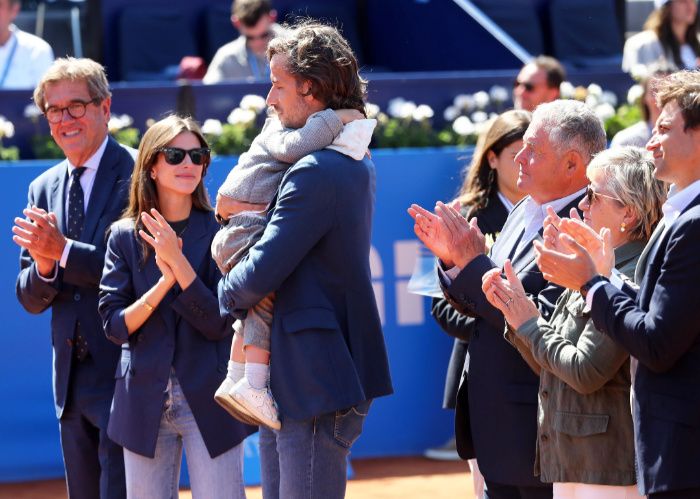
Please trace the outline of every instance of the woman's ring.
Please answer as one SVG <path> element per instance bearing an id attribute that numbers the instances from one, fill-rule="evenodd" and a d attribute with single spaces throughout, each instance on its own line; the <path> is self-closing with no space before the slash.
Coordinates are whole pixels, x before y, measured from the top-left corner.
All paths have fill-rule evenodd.
<path id="1" fill-rule="evenodd" d="M 505 303 L 506 308 L 509 308 L 510 303 L 514 300 L 513 299 L 511 296 Z"/>

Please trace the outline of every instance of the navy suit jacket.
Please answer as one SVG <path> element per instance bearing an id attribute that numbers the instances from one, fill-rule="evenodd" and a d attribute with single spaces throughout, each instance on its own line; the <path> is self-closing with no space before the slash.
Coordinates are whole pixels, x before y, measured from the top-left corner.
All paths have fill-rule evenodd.
<path id="1" fill-rule="evenodd" d="M 224 277 L 218 290 L 222 312 L 243 318 L 246 311 L 271 292 L 276 291 L 271 337 L 271 389 L 283 415 L 293 419 L 304 419 L 351 406 L 392 392 L 387 356 L 371 280 L 369 264 L 370 238 L 375 190 L 375 175 L 373 163 L 367 158 L 357 161 L 334 151 L 323 150 L 302 158 L 287 171 L 278 190 L 277 199 L 262 237 L 250 250 L 247 256 Z"/>
<path id="2" fill-rule="evenodd" d="M 100 291 L 99 309 L 107 337 L 121 347 L 121 358 L 118 367 L 108 434 L 113 441 L 138 454 L 154 457 L 168 381 L 173 368 L 211 457 L 215 457 L 232 448 L 257 429 L 238 422 L 216 403 L 212 395 L 226 376 L 232 333 L 232 319 L 220 317 L 215 289 L 221 276 L 210 252 L 210 246 L 218 227 L 211 212 L 192 210 L 186 230 L 182 234 L 183 252 L 198 275 L 184 292 L 176 284 L 154 310 L 146 322 L 132 335 L 128 334 L 123 311 L 153 286 L 161 276 L 152 250 L 144 265 L 139 237 L 134 230 L 132 220 L 121 220 L 113 225 L 109 239 Z"/>
<path id="3" fill-rule="evenodd" d="M 65 268 L 59 268 L 57 278 L 49 284 L 39 277 L 33 260 L 24 248 L 20 255 L 20 271 L 16 284 L 16 295 L 27 312 L 38 314 L 50 307 L 52 311 L 51 332 L 54 359 L 53 368 L 53 383 L 56 414 L 60 419 L 66 402 L 73 351 L 73 339 L 76 323 L 80 322 L 81 331 L 87 341 L 90 353 L 94 360 L 94 375 L 90 389 L 101 394 L 100 403 L 110 404 L 114 382 L 113 378 L 120 350 L 106 339 L 97 310 L 99 280 L 102 274 L 106 241 L 106 232 L 111 223 L 118 219 L 127 202 L 130 178 L 134 161 L 129 151 L 110 138 L 98 168 L 86 211 L 85 225 L 79 240 L 73 242 Z M 67 160 L 40 174 L 29 186 L 28 203 L 55 213 L 61 230 L 65 234 L 65 201 L 69 176 Z"/>
<path id="4" fill-rule="evenodd" d="M 505 485 L 526 486 L 543 486 L 542 482 L 534 475 L 535 446 L 537 439 L 537 411 L 539 379 L 519 354 L 504 338 L 505 321 L 500 311 L 489 304 L 481 288 L 483 275 L 492 268 L 501 267 L 517 245 L 522 231 L 513 215 L 517 213 L 517 204 L 491 250 L 490 257 L 480 255 L 470 262 L 444 291 L 451 304 L 461 313 L 475 317 L 473 330 L 464 367 L 466 383 L 461 384 L 457 397 L 455 419 L 455 428 L 459 454 L 464 458 L 477 457 L 480 469 L 488 480 Z M 535 300 L 542 315 L 548 319 L 563 288 L 554 285 L 545 280 L 536 264 L 533 245 L 529 243 L 511 259 L 515 270 L 529 296 Z M 562 216 L 568 216 L 570 209 L 578 204 L 576 200 L 558 212 Z M 541 230 L 536 239 L 541 239 Z"/>
<path id="5" fill-rule="evenodd" d="M 431 308 L 431 314 L 443 330 L 449 335 L 455 338 L 452 351 L 447 370 L 443 400 L 443 408 L 454 409 L 456 405 L 456 399 L 457 393 L 463 373 L 464 362 L 466 357 L 468 344 L 473 331 L 474 318 L 461 314 L 444 298 L 433 298 Z M 482 233 L 490 235 L 494 240 L 500 232 L 508 216 L 508 211 L 499 198 L 496 190 L 494 190 L 488 201 L 487 206 L 480 210 L 465 213 L 468 219 L 476 217 L 478 221 L 478 225 Z"/>
<path id="6" fill-rule="evenodd" d="M 700 279 L 700 195 L 689 206 L 666 231 L 656 248 L 650 252 L 640 289 L 636 296 L 628 286 L 622 291 L 607 283 L 593 293 L 592 317 L 597 328 L 614 339 L 639 361 L 633 384 L 634 393 L 633 414 L 639 480 L 644 494 L 700 487 L 698 468 L 700 461 L 700 308 L 698 304 L 698 285 Z"/>

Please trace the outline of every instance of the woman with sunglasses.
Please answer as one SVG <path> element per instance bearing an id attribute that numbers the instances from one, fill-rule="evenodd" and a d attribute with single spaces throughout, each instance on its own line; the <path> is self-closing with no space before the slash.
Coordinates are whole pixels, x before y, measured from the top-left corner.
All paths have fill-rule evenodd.
<path id="1" fill-rule="evenodd" d="M 506 260 L 504 280 L 498 268 L 484 275 L 483 289 L 490 303 L 503 313 L 507 322 L 506 337 L 540 376 L 537 456 L 535 468 L 542 481 L 553 483 L 554 498 L 637 498 L 633 431 L 630 403 L 630 361 L 628 353 L 607 336 L 596 330 L 580 291 L 567 290 L 560 296 L 549 322 L 541 318 L 535 305 L 526 295 L 510 264 Z M 609 232 L 615 252 L 615 267 L 631 279 L 638 258 L 661 215 L 661 207 L 665 197 L 664 185 L 653 177 L 653 164 L 642 149 L 630 147 L 606 150 L 597 155 L 588 166 L 587 174 L 591 183 L 579 206 L 583 213 L 583 222 L 597 232 Z M 545 240 L 550 245 L 559 245 L 556 215 L 551 212 L 546 223 Z"/>
<path id="2" fill-rule="evenodd" d="M 218 229 L 203 182 L 211 153 L 197 124 L 189 118 L 170 116 L 152 125 L 143 136 L 132 176 L 129 203 L 121 220 L 113 224 L 109 237 L 104 270 L 100 286 L 99 309 L 108 338 L 122 347 L 108 432 L 111 439 L 123 446 L 128 498 L 170 498 L 177 495 L 183 444 L 194 498 L 245 498 L 242 476 L 242 440 L 255 430 L 231 418 L 210 396 L 225 377 L 231 333 L 231 320 L 219 315 L 216 288 L 221 275 L 210 254 L 211 241 Z"/>

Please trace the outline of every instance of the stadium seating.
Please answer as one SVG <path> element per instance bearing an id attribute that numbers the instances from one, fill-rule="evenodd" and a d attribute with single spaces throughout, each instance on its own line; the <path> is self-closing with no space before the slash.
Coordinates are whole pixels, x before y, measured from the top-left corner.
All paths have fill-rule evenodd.
<path id="1" fill-rule="evenodd" d="M 194 34 L 188 19 L 176 10 L 153 6 L 128 6 L 123 9 L 119 20 L 118 35 L 119 62 L 123 81 L 171 80 L 177 75 L 181 59 L 185 56 L 198 54 Z"/>
<path id="2" fill-rule="evenodd" d="M 527 51 L 531 54 L 536 55 L 544 53 L 543 34 L 543 29 L 534 4 L 531 0 L 474 0 L 473 3 L 478 7 Z"/>
<path id="3" fill-rule="evenodd" d="M 203 17 L 202 49 L 200 53 L 209 64 L 219 47 L 237 38 L 239 34 L 231 22 L 231 9 L 230 5 L 216 4 L 218 5 L 210 5 L 204 8 Z"/>
<path id="4" fill-rule="evenodd" d="M 611 0 L 550 0 L 549 4 L 550 22 L 553 50 L 553 55 L 563 62 L 579 67 L 620 67 L 621 62 L 622 42 L 617 22 L 615 7 Z"/>

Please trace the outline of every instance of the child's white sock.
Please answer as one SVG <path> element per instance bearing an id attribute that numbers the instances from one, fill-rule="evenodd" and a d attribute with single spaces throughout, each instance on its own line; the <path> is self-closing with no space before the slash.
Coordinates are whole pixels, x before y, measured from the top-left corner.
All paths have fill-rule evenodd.
<path id="1" fill-rule="evenodd" d="M 261 389 L 266 388 L 269 371 L 269 365 L 257 363 L 247 362 L 245 365 L 245 376 L 252 387 L 256 389 Z"/>
<path id="2" fill-rule="evenodd" d="M 227 367 L 227 377 L 233 381 L 233 382 L 237 382 L 244 376 L 245 372 L 245 363 L 238 362 L 230 360 L 229 359 Z"/>

